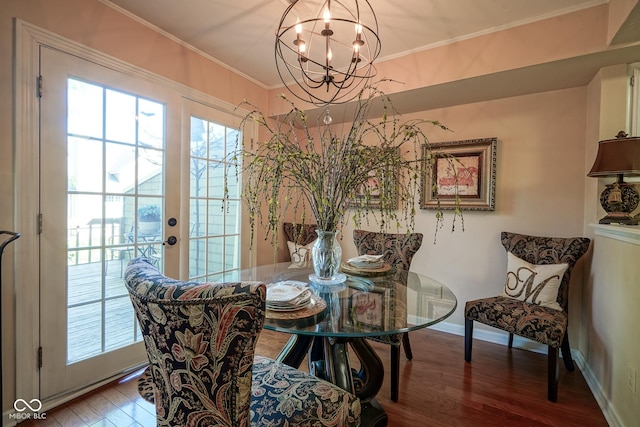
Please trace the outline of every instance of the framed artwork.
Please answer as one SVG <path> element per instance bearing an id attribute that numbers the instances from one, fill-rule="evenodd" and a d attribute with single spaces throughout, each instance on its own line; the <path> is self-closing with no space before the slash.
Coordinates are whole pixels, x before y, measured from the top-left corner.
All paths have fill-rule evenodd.
<path id="1" fill-rule="evenodd" d="M 376 209 L 382 208 L 383 196 L 386 204 L 390 204 L 397 207 L 397 174 L 392 170 L 374 170 L 369 171 L 369 177 L 366 183 L 359 188 L 354 199 L 350 201 L 348 207 L 358 207 L 363 206 L 367 208 Z M 378 176 L 381 171 L 386 176 Z M 397 151 L 399 156 L 399 148 L 392 148 Z"/>
<path id="2" fill-rule="evenodd" d="M 421 209 L 455 209 L 457 192 L 461 208 L 465 210 L 484 210 L 491 211 L 495 210 L 495 193 L 497 138 L 489 138 L 446 142 L 423 145 Z"/>
<path id="3" fill-rule="evenodd" d="M 384 329 L 386 313 L 385 312 L 385 289 L 375 287 L 371 292 L 356 292 L 349 297 L 349 310 L 351 321 L 356 324 L 361 324 L 369 328 L 381 330 Z"/>

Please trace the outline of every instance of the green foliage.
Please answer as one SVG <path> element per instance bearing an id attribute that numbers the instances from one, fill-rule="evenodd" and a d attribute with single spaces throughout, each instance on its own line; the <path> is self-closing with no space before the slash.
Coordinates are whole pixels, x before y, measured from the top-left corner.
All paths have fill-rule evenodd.
<path id="1" fill-rule="evenodd" d="M 256 122 L 269 136 L 268 140 L 259 142 L 253 147 L 243 140 L 238 142 L 235 157 L 242 157 L 243 198 L 248 209 L 252 242 L 256 225 L 260 225 L 271 238 L 271 242 L 277 244 L 278 228 L 291 209 L 298 224 L 316 222 L 321 230 L 339 230 L 349 216 L 357 227 L 374 219 L 382 232 L 393 227 L 411 232 L 415 226 L 415 203 L 420 194 L 422 168 L 432 169 L 433 163 L 429 141 L 422 127 L 431 126 L 449 130 L 437 121 L 417 119 L 402 123 L 388 96 L 373 86 L 364 87 L 358 98 L 351 127 L 343 134 L 339 136 L 332 125 L 324 123 L 321 117 L 313 127 L 309 125 L 307 115 L 284 96 L 291 109 L 281 121 L 268 120 L 258 108 L 246 102 L 240 106 L 251 110 L 242 121 L 241 129 Z M 383 109 L 382 118 L 370 119 L 369 115 L 373 102 L 380 102 Z M 437 229 L 443 225 L 444 217 L 441 211 L 437 211 Z M 428 149 L 424 160 L 420 154 L 424 145 Z M 309 211 L 314 219 L 306 218 Z M 348 209 L 353 211 L 350 215 L 346 215 Z M 378 182 L 371 186 L 372 179 Z"/>

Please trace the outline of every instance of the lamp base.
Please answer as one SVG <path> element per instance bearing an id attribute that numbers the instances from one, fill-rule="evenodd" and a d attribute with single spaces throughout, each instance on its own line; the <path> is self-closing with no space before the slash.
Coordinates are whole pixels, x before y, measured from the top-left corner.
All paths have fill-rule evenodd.
<path id="1" fill-rule="evenodd" d="M 601 194 L 600 199 L 601 206 L 608 214 L 598 222 L 601 224 L 613 224 L 636 225 L 640 225 L 640 218 L 631 216 L 630 213 L 638 207 L 640 200 L 640 196 L 634 184 L 624 182 L 621 175 L 615 184 L 608 184 Z M 614 192 L 619 194 L 615 197 L 611 197 Z"/>
<path id="2" fill-rule="evenodd" d="M 640 214 L 635 217 L 631 217 L 628 213 L 622 212 L 611 212 L 605 217 L 599 220 L 599 224 L 612 224 L 635 225 L 640 225 Z"/>

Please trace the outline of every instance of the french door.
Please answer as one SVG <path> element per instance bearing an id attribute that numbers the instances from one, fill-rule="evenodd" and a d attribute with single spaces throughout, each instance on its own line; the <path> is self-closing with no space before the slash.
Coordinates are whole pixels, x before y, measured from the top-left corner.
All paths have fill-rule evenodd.
<path id="1" fill-rule="evenodd" d="M 40 396 L 45 399 L 91 384 L 143 363 L 146 359 L 141 337 L 123 279 L 124 267 L 131 258 L 144 255 L 159 266 L 177 264 L 177 252 L 165 251 L 163 247 L 165 207 L 179 199 L 165 190 L 164 181 L 180 176 L 165 166 L 168 157 L 179 158 L 179 147 L 169 147 L 171 111 L 167 105 L 180 102 L 178 95 L 109 69 L 47 47 L 41 47 L 41 73 L 43 84 L 41 103 L 40 180 L 40 209 L 41 221 L 40 246 L 40 337 L 41 347 Z M 142 228 L 143 222 L 153 212 L 157 214 L 151 228 Z M 175 141 L 179 141 L 179 127 L 174 131 Z"/>
<path id="2" fill-rule="evenodd" d="M 28 281 L 15 292 L 23 311 L 17 315 L 17 357 L 21 360 L 17 386 L 19 394 L 58 404 L 84 389 L 147 361 L 123 279 L 124 270 L 131 257 L 146 256 L 169 277 L 202 281 L 235 279 L 238 269 L 254 264 L 256 255 L 249 250 L 246 216 L 241 215 L 239 199 L 240 181 L 235 178 L 236 164 L 228 161 L 228 155 L 237 140 L 239 119 L 229 106 L 184 86 L 87 49 L 22 23 L 19 32 L 17 69 L 28 71 L 18 75 L 20 94 L 16 116 L 20 143 L 17 185 L 25 196 L 17 222 L 30 232 L 23 235 L 31 248 Z M 220 197 L 221 174 L 234 173 L 228 200 Z M 35 76 L 40 76 L 41 85 L 35 91 Z"/>

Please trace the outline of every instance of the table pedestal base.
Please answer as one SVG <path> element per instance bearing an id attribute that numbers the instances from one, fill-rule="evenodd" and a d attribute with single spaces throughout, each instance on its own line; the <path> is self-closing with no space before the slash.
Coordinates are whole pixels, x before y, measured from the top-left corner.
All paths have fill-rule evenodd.
<path id="1" fill-rule="evenodd" d="M 388 416 L 384 410 L 377 401 L 374 399 L 366 403 L 362 404 L 361 421 L 361 426 L 369 426 L 382 427 L 387 425 L 388 420 Z"/>
<path id="2" fill-rule="evenodd" d="M 386 426 L 388 418 L 384 410 L 374 398 L 382 386 L 384 374 L 384 368 L 381 360 L 365 339 L 360 337 L 350 338 L 342 338 L 300 335 L 292 335 L 288 342 L 280 353 L 277 360 L 298 369 L 306 355 L 307 355 L 309 372 L 334 384 L 358 396 L 362 406 L 361 425 L 365 427 L 369 426 L 376 427 Z M 359 359 L 361 368 L 358 372 L 351 368 L 348 357 L 348 344 Z"/>

